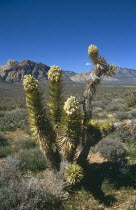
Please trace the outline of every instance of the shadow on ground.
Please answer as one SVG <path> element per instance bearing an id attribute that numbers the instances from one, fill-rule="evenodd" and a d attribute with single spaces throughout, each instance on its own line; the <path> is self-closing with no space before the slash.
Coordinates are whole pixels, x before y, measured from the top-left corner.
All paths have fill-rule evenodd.
<path id="1" fill-rule="evenodd" d="M 116 199 L 113 193 L 107 195 L 103 192 L 102 187 L 102 185 L 105 179 L 107 179 L 110 185 L 111 183 L 114 187 L 114 189 L 118 190 L 123 187 L 126 187 L 136 189 L 136 174 L 135 176 L 136 168 L 136 164 L 129 166 L 127 166 L 123 168 L 119 168 L 119 166 L 115 163 L 108 161 L 109 162 L 98 163 L 94 163 L 90 164 L 88 163 L 84 164 L 85 177 L 84 178 L 82 185 L 86 191 L 90 192 L 93 195 L 94 199 L 98 200 L 101 203 L 108 207 L 108 206 L 112 206 L 115 201 L 116 203 Z"/>

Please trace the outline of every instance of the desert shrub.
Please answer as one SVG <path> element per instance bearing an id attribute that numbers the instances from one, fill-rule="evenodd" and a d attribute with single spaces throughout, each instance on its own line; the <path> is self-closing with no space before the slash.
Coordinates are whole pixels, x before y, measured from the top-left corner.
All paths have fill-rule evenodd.
<path id="1" fill-rule="evenodd" d="M 102 181 L 102 185 L 101 188 L 104 193 L 107 193 L 112 194 L 113 193 L 115 189 L 114 190 L 114 185 L 110 183 L 110 181 L 109 180 L 105 178 L 103 182 Z"/>
<path id="2" fill-rule="evenodd" d="M 116 111 L 116 116 L 120 121 L 126 119 L 130 119 L 132 117 L 128 114 L 130 113 L 124 112 L 122 112 L 118 111 L 117 113 Z"/>
<path id="3" fill-rule="evenodd" d="M 136 109 L 133 109 L 130 114 L 131 114 L 131 118 L 136 118 Z"/>
<path id="4" fill-rule="evenodd" d="M 5 138 L 0 132 L 0 147 L 3 146 L 8 146 L 10 143 L 9 139 Z"/>
<path id="5" fill-rule="evenodd" d="M 47 191 L 57 199 L 66 198 L 67 198 L 69 194 L 68 193 L 67 191 L 66 193 L 66 189 L 67 185 L 62 176 L 61 177 L 59 173 L 56 174 L 51 172 L 49 172 L 47 173 L 43 176 L 42 183 L 42 184 Z"/>
<path id="6" fill-rule="evenodd" d="M 46 158 L 41 151 L 37 148 L 33 149 L 31 149 L 27 150 L 27 149 L 19 151 L 16 156 L 19 161 L 20 161 L 19 164 L 19 169 L 23 171 L 30 171 L 35 172 L 39 171 L 44 170 L 47 168 L 47 162 Z"/>
<path id="7" fill-rule="evenodd" d="M 40 209 L 44 209 L 51 208 L 52 205 L 53 207 L 53 199 L 51 195 L 47 192 L 36 182 L 38 180 L 32 179 L 30 180 L 16 181 L 11 180 L 8 182 L 8 186 L 6 186 L 0 189 L 0 209 L 4 209 L 8 210 L 12 209 L 16 210 L 20 210 L 22 209 L 26 210 L 33 209 L 31 210 Z"/>
<path id="8" fill-rule="evenodd" d="M 128 130 L 124 130 L 123 132 L 117 131 L 118 134 L 122 142 L 123 142 L 129 145 L 134 144 L 136 143 L 136 133 L 132 133 Z"/>
<path id="9" fill-rule="evenodd" d="M 129 149 L 128 153 L 128 157 L 132 159 L 130 160 L 136 160 L 136 144 L 133 148 Z"/>
<path id="10" fill-rule="evenodd" d="M 2 115 L 0 123 L 0 131 L 13 131 L 17 129 L 17 128 L 26 129 L 27 131 L 27 126 L 26 111 L 23 109 L 21 109 L 17 108 L 19 109 L 8 111 L 2 111 L 1 114 Z"/>
<path id="11" fill-rule="evenodd" d="M 104 110 L 100 107 L 94 107 L 93 109 L 93 113 L 95 113 L 102 112 Z"/>
<path id="12" fill-rule="evenodd" d="M 18 108 L 24 108 L 25 106 L 26 105 L 19 103 L 21 104 L 14 104 L 16 105 L 12 104 L 0 104 L 0 111 L 10 111 L 14 110 Z"/>
<path id="13" fill-rule="evenodd" d="M 89 197 L 89 193 L 86 189 L 85 190 L 83 186 L 80 191 L 78 191 L 74 194 L 73 195 L 70 199 L 66 200 L 63 201 L 62 205 L 62 209 L 68 209 L 66 210 L 73 209 L 71 210 L 84 209 L 89 209 L 96 210 L 96 209 L 98 210 L 103 210 L 103 208 L 101 208 L 99 209 L 97 205 L 97 208 L 94 203 L 95 202 L 89 202 L 90 196 Z"/>
<path id="14" fill-rule="evenodd" d="M 136 105 L 136 92 L 134 92 L 128 91 L 128 92 L 125 96 L 124 98 L 127 103 L 128 103 L 128 107 L 129 105 L 130 107 Z"/>
<path id="15" fill-rule="evenodd" d="M 20 150 L 28 149 L 32 149 L 36 147 L 36 144 L 34 140 L 30 139 L 19 139 L 15 141 L 13 147 L 14 147 L 14 151 L 17 152 Z"/>
<path id="16" fill-rule="evenodd" d="M 20 161 L 17 156 L 8 157 L 6 161 L 1 163 L 0 164 L 0 209 L 4 209 L 8 210 L 12 209 L 19 210 L 23 209 L 26 210 L 32 209 L 33 210 L 38 209 L 42 210 L 47 209 L 55 209 L 59 202 L 62 195 L 62 189 L 61 185 L 63 185 L 63 182 L 60 175 L 47 173 L 47 177 L 46 175 L 34 177 L 33 178 L 32 173 L 27 174 L 27 173 L 24 174 L 20 172 Z M 64 190 L 63 193 L 64 195 Z"/>
<path id="17" fill-rule="evenodd" d="M 16 165 L 18 164 L 18 160 L 14 159 L 9 159 L 7 162 L 2 165 L 2 169 L 0 175 L 0 209 L 4 209 L 9 210 L 13 209 L 15 210 L 19 210 L 23 209 L 26 210 L 33 209 L 31 210 L 40 209 L 49 209 L 53 207 L 55 202 L 55 200 L 52 195 L 51 195 L 46 191 L 48 190 L 43 189 L 42 185 L 40 184 L 40 180 L 37 178 L 32 177 L 28 178 L 21 176 Z"/>
<path id="18" fill-rule="evenodd" d="M 17 158 L 13 157 L 10 157 L 10 156 L 6 158 L 6 160 L 1 161 L 0 164 L 0 188 L 5 186 L 8 185 L 8 181 L 11 179 L 15 179 L 17 180 L 20 175 L 18 166 L 19 160 Z"/>
<path id="19" fill-rule="evenodd" d="M 118 134 L 120 138 L 123 142 L 131 145 L 131 144 L 135 144 L 136 142 L 136 126 L 135 121 L 131 120 L 125 120 L 127 121 L 123 121 L 123 122 L 118 124 L 116 129 L 116 133 Z"/>
<path id="20" fill-rule="evenodd" d="M 102 157 L 106 158 L 111 161 L 117 162 L 121 162 L 125 160 L 127 153 L 126 149 L 123 147 L 122 143 L 114 139 L 114 140 L 106 138 L 107 139 L 104 139 L 97 144 L 96 148 L 96 152 L 99 152 L 100 153 Z"/>
<path id="21" fill-rule="evenodd" d="M 11 146 L 0 146 L 0 158 L 4 158 L 10 155 L 10 153 L 11 155 L 13 151 Z"/>
<path id="22" fill-rule="evenodd" d="M 95 108 L 97 108 L 97 107 L 101 109 L 102 109 L 106 106 L 105 105 L 103 101 L 98 101 L 96 100 L 92 102 L 92 106 Z"/>
<path id="23" fill-rule="evenodd" d="M 6 139 L 3 135 L 0 134 L 0 158 L 3 158 L 8 156 L 9 155 L 13 152 L 13 150 L 10 144 L 10 139 Z"/>
<path id="24" fill-rule="evenodd" d="M 122 112 L 127 110 L 127 104 L 121 103 L 117 101 L 112 101 L 114 102 L 110 102 L 106 107 L 106 111 L 113 112 L 118 111 L 122 111 Z"/>

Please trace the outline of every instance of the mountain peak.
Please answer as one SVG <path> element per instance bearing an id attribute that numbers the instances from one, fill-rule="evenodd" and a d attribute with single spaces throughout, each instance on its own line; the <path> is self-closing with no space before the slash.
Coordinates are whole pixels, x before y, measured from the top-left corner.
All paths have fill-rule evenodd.
<path id="1" fill-rule="evenodd" d="M 15 64 L 19 63 L 15 60 L 10 59 L 10 60 L 7 61 L 6 65 L 10 66 L 14 64 Z"/>

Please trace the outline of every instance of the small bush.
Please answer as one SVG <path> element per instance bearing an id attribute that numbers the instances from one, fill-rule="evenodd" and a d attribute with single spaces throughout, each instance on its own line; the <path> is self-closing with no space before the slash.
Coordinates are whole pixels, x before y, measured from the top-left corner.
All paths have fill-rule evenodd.
<path id="1" fill-rule="evenodd" d="M 112 112 L 119 111 L 123 111 L 121 112 L 126 111 L 127 107 L 127 105 L 117 102 L 111 102 L 113 103 L 109 103 L 106 107 L 106 111 Z"/>
<path id="2" fill-rule="evenodd" d="M 124 98 L 125 100 L 128 104 L 128 106 L 131 106 L 129 107 L 136 105 L 136 92 L 128 92 L 125 96 Z"/>
<path id="3" fill-rule="evenodd" d="M 0 131 L 13 131 L 17 129 L 18 128 L 19 128 L 27 130 L 28 129 L 26 116 L 26 111 L 23 109 L 17 108 L 19 109 L 8 111 L 2 111 L 0 112 L 3 117 L 1 117 L 0 126 Z"/>
<path id="4" fill-rule="evenodd" d="M 4 158 L 10 155 L 10 153 L 11 155 L 13 151 L 11 146 L 3 146 L 1 147 L 0 145 L 0 158 Z"/>
<path id="5" fill-rule="evenodd" d="M 96 148 L 96 152 L 99 152 L 100 153 L 102 157 L 106 158 L 111 161 L 117 162 L 121 162 L 124 161 L 127 154 L 126 150 L 121 143 L 121 142 L 118 141 L 114 139 L 115 140 L 105 139 L 101 141 L 97 144 Z"/>
<path id="6" fill-rule="evenodd" d="M 3 146 L 8 146 L 9 144 L 9 140 L 7 140 L 1 133 L 0 135 L 0 147 Z"/>
<path id="7" fill-rule="evenodd" d="M 42 180 L 42 183 L 45 189 L 47 189 L 47 191 L 57 199 L 66 198 L 67 198 L 69 194 L 67 193 L 69 192 L 64 191 L 67 189 L 65 189 L 67 185 L 62 176 L 59 175 L 61 174 L 55 174 L 50 172 L 49 174 L 49 172 L 45 175 L 44 176 Z"/>
<path id="8" fill-rule="evenodd" d="M 136 109 L 135 109 L 131 111 L 131 116 L 132 118 L 136 118 Z"/>
<path id="9" fill-rule="evenodd" d="M 122 132 L 118 132 L 118 134 L 121 140 L 125 143 L 129 145 L 134 144 L 136 143 L 136 134 L 134 133 L 129 132 L 131 131 L 125 130 Z"/>
<path id="10" fill-rule="evenodd" d="M 10 210 L 12 209 L 16 210 L 20 210 L 22 209 L 27 210 L 32 209 L 30 210 L 41 209 L 41 210 L 48 209 L 52 209 L 54 205 L 55 201 L 55 200 L 52 195 L 48 193 L 46 189 L 43 189 L 42 185 L 40 184 L 40 180 L 37 178 L 32 177 L 28 178 L 26 178 L 20 175 L 18 170 L 14 164 L 12 163 L 18 164 L 18 161 L 14 159 L 14 160 L 9 159 L 8 163 L 6 163 L 2 166 L 2 170 L 0 174 L 0 209 Z"/>
<path id="11" fill-rule="evenodd" d="M 14 146 L 14 151 L 17 152 L 21 150 L 28 149 L 32 149 L 36 147 L 36 142 L 31 139 L 19 139 L 15 141 Z"/>
<path id="12" fill-rule="evenodd" d="M 129 119 L 130 117 L 129 113 L 125 112 L 117 112 L 116 114 L 117 118 L 121 121 L 125 119 Z"/>
<path id="13" fill-rule="evenodd" d="M 125 121 L 121 123 L 120 122 L 116 129 L 116 133 L 118 134 L 120 138 L 123 142 L 129 144 L 127 145 L 135 144 L 136 142 L 136 126 L 135 121 L 131 120 L 126 120 L 128 121 Z"/>
<path id="14" fill-rule="evenodd" d="M 39 171 L 44 170 L 47 168 L 47 161 L 45 157 L 41 151 L 37 148 L 33 149 L 26 150 L 28 149 L 22 150 L 16 155 L 16 156 L 19 161 L 20 159 L 19 166 L 20 170 L 25 171 L 30 171 L 35 172 Z"/>
<path id="15" fill-rule="evenodd" d="M 114 190 L 114 185 L 110 183 L 108 179 L 104 179 L 104 182 L 103 180 L 101 188 L 104 193 L 111 194 L 113 193 L 115 189 Z"/>
<path id="16" fill-rule="evenodd" d="M 10 143 L 9 139 L 7 139 L 2 135 L 0 133 L 0 158 L 4 158 L 11 154 L 12 152 L 13 151 L 11 146 Z"/>

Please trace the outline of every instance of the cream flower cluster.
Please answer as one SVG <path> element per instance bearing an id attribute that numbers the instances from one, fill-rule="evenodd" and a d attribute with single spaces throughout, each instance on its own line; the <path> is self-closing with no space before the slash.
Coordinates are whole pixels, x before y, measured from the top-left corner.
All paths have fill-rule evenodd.
<path id="1" fill-rule="evenodd" d="M 88 49 L 88 54 L 89 56 L 96 55 L 98 54 L 98 50 L 97 46 L 93 45 L 90 45 Z"/>
<path id="2" fill-rule="evenodd" d="M 32 91 L 36 88 L 38 88 L 38 80 L 36 80 L 33 76 L 29 75 L 25 75 L 24 78 L 23 83 L 25 91 Z"/>
<path id="3" fill-rule="evenodd" d="M 74 96 L 72 96 L 68 98 L 64 105 L 64 109 L 67 115 L 71 115 L 75 113 L 79 113 L 80 111 L 79 103 Z"/>
<path id="4" fill-rule="evenodd" d="M 48 72 L 48 79 L 52 81 L 59 81 L 60 80 L 62 76 L 62 72 L 60 68 L 57 66 L 51 66 L 50 70 Z"/>

